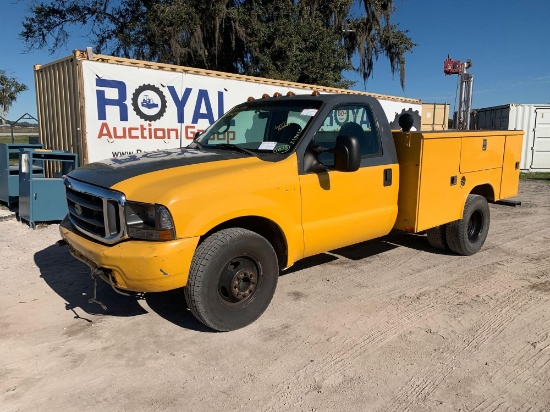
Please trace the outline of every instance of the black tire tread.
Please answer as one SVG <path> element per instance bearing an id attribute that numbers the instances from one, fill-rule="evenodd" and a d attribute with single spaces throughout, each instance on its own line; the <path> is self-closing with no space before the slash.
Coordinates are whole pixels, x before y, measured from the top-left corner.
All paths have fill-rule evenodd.
<path id="1" fill-rule="evenodd" d="M 430 245 L 435 248 L 442 250 L 449 250 L 446 238 L 446 225 L 442 225 L 427 230 L 427 238 Z"/>
<path id="2" fill-rule="evenodd" d="M 232 329 L 225 329 L 211 322 L 203 315 L 206 311 L 206 305 L 199 292 L 205 279 L 208 274 L 208 267 L 210 262 L 217 253 L 229 242 L 241 236 L 250 236 L 257 237 L 266 241 L 276 257 L 276 253 L 270 243 L 261 236 L 254 232 L 243 228 L 235 227 L 233 228 L 224 229 L 209 236 L 198 246 L 191 263 L 188 282 L 184 290 L 184 294 L 188 307 L 192 313 L 200 322 L 213 329 L 220 331 L 227 331 Z"/>
<path id="3" fill-rule="evenodd" d="M 447 242 L 450 250 L 461 255 L 468 256 L 477 252 L 483 244 L 489 228 L 490 218 L 489 211 L 486 199 L 482 196 L 478 195 L 468 195 L 464 208 L 464 215 L 466 215 L 468 210 L 471 208 L 474 203 L 479 202 L 486 208 L 486 212 L 487 220 L 485 230 L 485 236 L 482 240 L 479 246 L 472 249 L 468 247 L 469 241 L 467 238 L 467 232 L 464 225 L 468 226 L 468 221 L 463 218 L 459 220 L 448 223 L 446 231 Z"/>
<path id="4" fill-rule="evenodd" d="M 188 307 L 194 316 L 202 323 L 208 326 L 206 321 L 201 314 L 204 310 L 204 305 L 200 297 L 199 291 L 206 273 L 206 268 L 213 257 L 225 242 L 225 239 L 232 239 L 232 233 L 226 233 L 222 231 L 213 234 L 200 244 L 194 254 L 190 268 L 188 282 L 184 290 L 184 294 Z M 192 273 L 199 274 L 196 276 L 191 276 Z"/>

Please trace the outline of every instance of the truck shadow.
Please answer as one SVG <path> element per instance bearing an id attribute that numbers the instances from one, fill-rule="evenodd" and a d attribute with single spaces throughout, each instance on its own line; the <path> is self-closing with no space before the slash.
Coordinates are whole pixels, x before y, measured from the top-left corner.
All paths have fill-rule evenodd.
<path id="1" fill-rule="evenodd" d="M 439 255 L 455 255 L 454 253 L 432 247 L 428 242 L 427 237 L 422 233 L 406 233 L 402 231 L 394 230 L 384 237 L 380 238 L 380 240 L 393 245 L 405 247 L 407 248 Z"/>
<path id="2" fill-rule="evenodd" d="M 102 281 L 97 282 L 97 299 L 108 308 L 104 311 L 99 304 L 88 302 L 93 296 L 93 281 L 88 267 L 71 256 L 67 247 L 52 245 L 34 254 L 34 260 L 40 271 L 40 276 L 65 302 L 65 310 L 73 312 L 75 318 L 93 322 L 86 315 L 100 315 L 126 317 L 142 315 L 148 313 L 139 300 L 144 300 L 148 308 L 166 320 L 182 328 L 203 332 L 215 332 L 198 321 L 187 308 L 184 296 L 183 288 L 161 293 L 134 294 L 127 296 L 116 293 L 109 285 Z M 361 260 L 387 252 L 398 247 L 404 247 L 437 254 L 450 254 L 431 247 L 424 236 L 397 232 L 392 232 L 387 236 L 338 249 L 300 260 L 290 268 L 280 273 L 282 277 L 302 270 L 308 269 L 338 260 L 340 256 L 352 260 Z"/>
<path id="3" fill-rule="evenodd" d="M 34 260 L 40 271 L 40 276 L 47 284 L 55 292 L 65 301 L 65 309 L 73 313 L 75 319 L 82 319 L 88 322 L 94 321 L 86 315 L 127 317 L 143 315 L 149 313 L 140 302 L 144 300 L 149 308 L 163 318 L 183 328 L 200 331 L 211 331 L 194 318 L 187 308 L 183 294 L 183 289 L 161 293 L 133 294 L 126 296 L 117 293 L 106 283 L 100 280 L 97 284 L 97 299 L 107 307 L 105 311 L 98 303 L 90 303 L 89 299 L 93 297 L 93 281 L 90 275 L 90 269 L 71 255 L 68 248 L 52 245 L 34 254 Z"/>
<path id="4" fill-rule="evenodd" d="M 401 231 L 393 231 L 389 234 L 380 238 L 363 242 L 353 245 L 331 251 L 334 255 L 339 255 L 351 260 L 360 260 L 386 252 L 399 247 L 404 247 L 420 251 L 436 254 L 450 255 L 452 253 L 434 248 L 429 244 L 425 235 L 419 234 L 406 233 Z"/>
<path id="5" fill-rule="evenodd" d="M 145 294 L 145 300 L 150 309 L 154 311 L 156 314 L 175 325 L 183 328 L 202 332 L 217 333 L 217 331 L 210 329 L 196 319 L 187 306 L 184 295 L 184 289 L 180 288 L 175 290 L 159 293 L 149 293 Z"/>
<path id="6" fill-rule="evenodd" d="M 359 243 L 309 257 L 296 262 L 292 267 L 282 272 L 281 276 L 287 275 L 302 270 L 307 269 L 327 263 L 338 260 L 340 256 L 352 260 L 361 260 L 384 253 L 399 247 L 404 247 L 434 254 L 445 255 L 452 255 L 452 253 L 434 248 L 430 246 L 425 236 L 421 234 L 411 234 L 398 231 L 393 231 L 386 236 L 380 238 Z"/>
<path id="7" fill-rule="evenodd" d="M 90 303 L 89 299 L 93 297 L 93 281 L 90 275 L 90 269 L 84 264 L 72 257 L 67 247 L 60 247 L 56 245 L 52 245 L 34 254 L 34 260 L 40 271 L 40 276 L 48 285 L 54 291 L 65 301 L 66 310 L 72 311 L 76 318 L 91 320 L 78 314 L 78 308 L 90 315 L 133 316 L 147 313 L 138 302 L 138 296 L 125 296 L 117 294 L 109 285 L 102 281 L 98 281 L 97 288 L 97 300 L 101 301 L 108 309 L 102 309 L 98 303 Z"/>

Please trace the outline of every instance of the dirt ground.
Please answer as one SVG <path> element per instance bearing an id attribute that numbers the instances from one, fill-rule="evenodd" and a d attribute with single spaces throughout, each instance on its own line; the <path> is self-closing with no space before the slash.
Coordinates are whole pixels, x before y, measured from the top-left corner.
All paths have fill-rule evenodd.
<path id="1" fill-rule="evenodd" d="M 550 181 L 523 181 L 520 186 L 521 208 L 491 205 L 492 220 L 489 236 L 482 251 L 468 258 L 432 250 L 424 236 L 397 234 L 309 258 L 281 274 L 275 298 L 265 314 L 253 325 L 231 333 L 212 333 L 195 320 L 185 305 L 182 291 L 147 295 L 142 298 L 119 296 L 103 283 L 97 295 L 109 308 L 105 311 L 88 301 L 93 291 L 88 269 L 70 256 L 67 248 L 54 245 L 59 238 L 57 224 L 33 230 L 11 217 L 0 222 L 0 411 L 140 411 L 157 410 L 202 411 L 549 411 L 550 403 Z"/>

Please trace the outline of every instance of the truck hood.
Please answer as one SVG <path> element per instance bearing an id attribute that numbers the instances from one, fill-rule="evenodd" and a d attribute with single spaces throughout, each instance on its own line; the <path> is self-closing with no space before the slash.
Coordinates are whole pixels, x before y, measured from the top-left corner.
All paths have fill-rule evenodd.
<path id="1" fill-rule="evenodd" d="M 194 150 L 182 148 L 137 154 L 133 154 L 92 163 L 83 166 L 69 173 L 70 177 L 78 180 L 84 182 L 107 188 L 111 188 L 119 183 L 132 178 L 150 173 L 184 166 L 246 158 L 251 156 L 248 154 L 217 150 L 210 151 L 204 150 Z"/>

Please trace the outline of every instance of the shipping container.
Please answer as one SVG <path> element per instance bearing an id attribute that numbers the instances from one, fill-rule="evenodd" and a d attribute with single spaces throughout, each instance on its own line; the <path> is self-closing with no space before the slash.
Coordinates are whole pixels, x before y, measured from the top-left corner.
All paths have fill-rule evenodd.
<path id="1" fill-rule="evenodd" d="M 277 93 L 311 94 L 313 90 L 322 93 L 342 93 L 368 95 L 379 99 L 390 122 L 395 124 L 401 113 L 408 112 L 417 118 L 419 128 L 422 109 L 420 100 L 269 79 L 94 54 L 89 48 L 85 51 L 75 50 L 71 56 L 43 65 L 35 65 L 35 81 L 41 144 L 47 149 L 64 150 L 77 153 L 81 165 L 102 159 L 185 146 L 191 142 L 196 132 L 204 130 L 226 111 L 251 97 L 260 98 L 265 94 L 272 96 Z"/>
<path id="2" fill-rule="evenodd" d="M 422 114 L 421 131 L 439 131 L 448 129 L 449 114 L 450 108 L 450 104 L 444 103 L 422 103 Z"/>
<path id="3" fill-rule="evenodd" d="M 525 134 L 522 151 L 522 156 L 520 166 L 521 170 L 526 171 L 550 171 L 550 104 L 509 104 L 498 106 L 477 109 L 472 112 L 471 128 L 477 130 L 523 130 Z"/>

